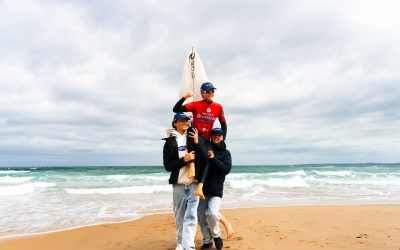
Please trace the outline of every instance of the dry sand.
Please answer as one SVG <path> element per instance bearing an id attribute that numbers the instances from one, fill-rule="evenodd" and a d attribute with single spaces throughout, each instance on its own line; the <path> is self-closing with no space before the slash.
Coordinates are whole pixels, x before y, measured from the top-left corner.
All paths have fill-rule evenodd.
<path id="1" fill-rule="evenodd" d="M 233 225 L 235 233 L 231 240 L 224 240 L 224 249 L 232 250 L 237 249 L 308 249 L 369 249 L 380 250 L 387 249 L 400 250 L 400 205 L 364 205 L 360 206 L 314 206 L 238 209 L 224 210 L 223 214 Z M 131 222 L 93 226 L 33 236 L 1 240 L 0 245 L 1 250 L 110 250 L 142 250 L 146 249 L 159 250 L 175 250 L 175 231 L 173 214 L 164 214 L 162 215 L 151 215 Z M 196 240 L 197 250 L 201 245 L 201 234 L 198 228 Z"/>

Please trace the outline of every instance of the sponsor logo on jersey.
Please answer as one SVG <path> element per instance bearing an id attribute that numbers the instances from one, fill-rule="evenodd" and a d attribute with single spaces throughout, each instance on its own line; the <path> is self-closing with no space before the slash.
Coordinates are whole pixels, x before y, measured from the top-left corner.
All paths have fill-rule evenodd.
<path id="1" fill-rule="evenodd" d="M 197 117 L 200 121 L 200 119 L 203 120 L 215 121 L 216 119 L 213 114 L 201 113 L 203 114 L 197 114 L 196 118 Z"/>
<path id="2" fill-rule="evenodd" d="M 184 146 L 180 146 L 178 147 L 178 151 L 186 151 L 187 149 L 186 145 Z"/>

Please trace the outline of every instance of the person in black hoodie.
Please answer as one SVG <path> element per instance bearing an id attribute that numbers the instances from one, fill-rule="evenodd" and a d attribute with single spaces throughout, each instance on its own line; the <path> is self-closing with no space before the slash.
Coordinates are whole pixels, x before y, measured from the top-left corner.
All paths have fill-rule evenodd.
<path id="1" fill-rule="evenodd" d="M 226 175 L 231 171 L 232 161 L 230 151 L 226 149 L 226 145 L 223 140 L 224 131 L 220 128 L 214 128 L 211 133 L 211 150 L 208 151 L 209 161 L 209 169 L 206 181 L 203 187 L 203 192 L 206 199 L 200 201 L 198 208 L 198 215 L 200 227 L 203 235 L 203 244 L 201 249 L 207 249 L 212 247 L 212 240 L 214 240 L 215 246 L 218 250 L 223 248 L 223 242 L 221 238 L 221 232 L 219 224 L 221 218 L 219 212 L 221 200 L 223 196 L 223 188 Z"/>
<path id="2" fill-rule="evenodd" d="M 201 168 L 208 161 L 207 152 L 201 145 L 197 129 L 189 131 L 190 119 L 185 113 L 178 113 L 174 115 L 172 125 L 173 129 L 166 130 L 167 137 L 164 138 L 165 142 L 163 150 L 163 163 L 166 170 L 170 172 L 169 183 L 173 185 L 173 209 L 175 214 L 176 230 L 176 239 L 177 243 L 176 250 L 186 250 L 195 249 L 195 239 L 197 224 L 197 209 L 199 201 L 199 197 L 194 195 L 194 191 L 198 188 L 198 180 L 201 180 L 203 171 Z M 189 162 L 194 160 L 195 164 L 195 176 L 188 175 L 189 167 Z M 194 150 L 189 153 L 186 147 L 189 143 L 193 144 Z"/>

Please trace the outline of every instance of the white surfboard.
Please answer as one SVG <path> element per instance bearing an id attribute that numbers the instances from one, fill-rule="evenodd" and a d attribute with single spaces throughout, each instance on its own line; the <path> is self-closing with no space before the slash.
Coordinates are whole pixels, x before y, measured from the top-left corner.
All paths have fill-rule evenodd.
<path id="1" fill-rule="evenodd" d="M 197 101 L 202 99 L 201 95 L 200 90 L 201 85 L 205 82 L 207 82 L 207 78 L 205 70 L 203 64 L 197 51 L 193 47 L 189 52 L 185 60 L 185 64 L 184 64 L 182 77 L 180 91 L 180 97 L 181 97 L 190 90 L 194 93 L 194 97 L 191 97 L 185 100 L 184 104 L 189 103 L 193 101 Z"/>

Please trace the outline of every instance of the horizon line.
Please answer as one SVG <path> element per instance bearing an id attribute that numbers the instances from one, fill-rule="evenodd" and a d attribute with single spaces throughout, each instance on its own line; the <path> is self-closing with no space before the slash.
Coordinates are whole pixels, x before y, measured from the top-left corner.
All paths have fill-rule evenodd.
<path id="1" fill-rule="evenodd" d="M 162 165 L 68 165 L 45 165 L 41 166 L 0 166 L 0 168 L 73 168 L 71 167 L 78 168 L 97 168 L 118 167 L 127 167 L 125 168 L 134 167 L 165 167 Z M 335 163 L 330 162 L 326 163 L 307 163 L 285 164 L 236 164 L 231 166 L 292 166 L 315 165 L 353 165 L 357 164 L 370 165 L 376 164 L 389 165 L 395 165 L 400 164 L 400 162 L 382 163 L 384 162 L 357 162 Z"/>

